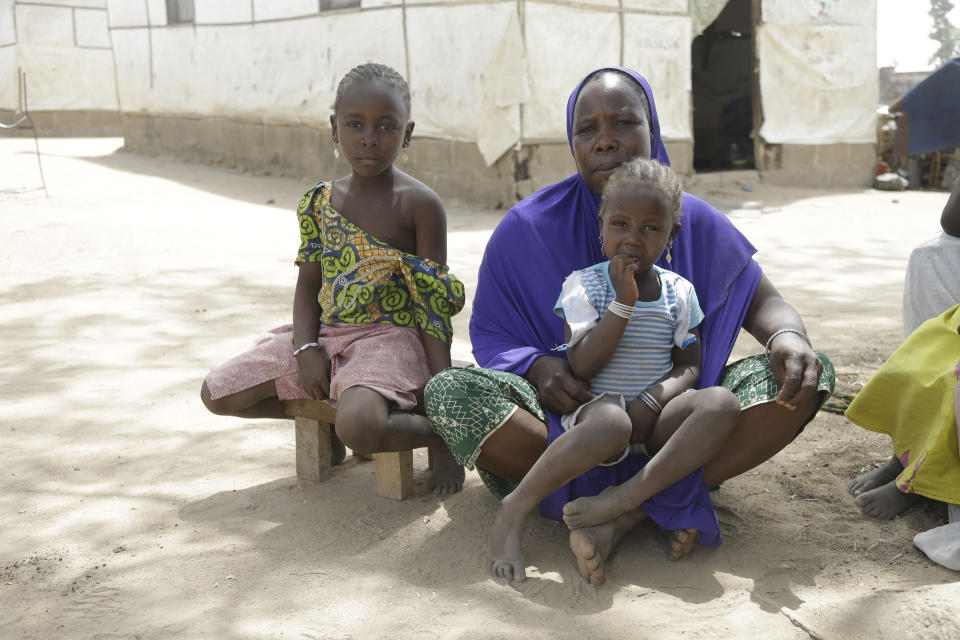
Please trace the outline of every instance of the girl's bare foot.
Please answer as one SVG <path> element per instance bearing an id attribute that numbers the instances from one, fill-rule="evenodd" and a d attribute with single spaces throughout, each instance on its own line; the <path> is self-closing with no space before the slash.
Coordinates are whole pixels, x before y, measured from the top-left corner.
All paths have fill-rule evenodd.
<path id="1" fill-rule="evenodd" d="M 521 582 L 525 580 L 525 563 L 521 549 L 520 538 L 527 514 L 518 514 L 509 504 L 510 496 L 506 496 L 502 502 L 490 531 L 488 539 L 488 550 L 490 557 L 489 568 L 493 577 L 505 579 L 512 582 Z"/>
<path id="2" fill-rule="evenodd" d="M 464 467 L 458 463 L 446 445 L 442 444 L 430 447 L 430 453 L 432 461 L 431 477 L 428 485 L 436 494 L 445 495 L 456 493 L 461 491 L 464 483 L 465 473 Z"/>
<path id="3" fill-rule="evenodd" d="M 902 472 L 903 467 L 895 455 L 883 466 L 863 474 L 850 481 L 848 485 L 848 490 L 853 496 L 858 496 L 864 493 L 881 487 L 891 482 Z"/>
<path id="4" fill-rule="evenodd" d="M 669 537 L 669 551 L 668 555 L 669 559 L 676 561 L 684 558 L 690 555 L 693 550 L 698 538 L 699 531 L 695 529 L 680 529 L 671 531 Z"/>
<path id="5" fill-rule="evenodd" d="M 568 528 L 574 529 L 599 525 L 613 520 L 632 508 L 625 503 L 625 497 L 620 486 L 612 486 L 603 490 L 600 494 L 590 497 L 579 498 L 565 504 L 563 508 L 563 519 Z"/>
<path id="6" fill-rule="evenodd" d="M 856 504 L 861 507 L 864 514 L 870 517 L 890 519 L 903 512 L 915 503 L 919 496 L 915 494 L 902 492 L 897 487 L 894 481 L 890 481 L 882 486 L 859 494 L 855 500 Z"/>

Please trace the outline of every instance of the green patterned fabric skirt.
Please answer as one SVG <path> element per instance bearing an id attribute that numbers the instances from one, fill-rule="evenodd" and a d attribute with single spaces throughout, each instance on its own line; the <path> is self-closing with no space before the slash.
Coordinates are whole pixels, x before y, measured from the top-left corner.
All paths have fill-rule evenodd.
<path id="1" fill-rule="evenodd" d="M 472 470 L 484 442 L 495 432 L 519 409 L 525 410 L 547 424 L 549 419 L 540 404 L 537 390 L 526 379 L 510 373 L 476 367 L 446 369 L 435 376 L 428 382 L 424 392 L 425 409 L 434 429 L 444 440 L 459 463 Z M 759 404 L 774 401 L 779 390 L 766 356 L 758 355 L 739 360 L 727 366 L 721 385 L 735 393 L 743 410 Z M 818 385 L 821 406 L 833 392 L 836 371 L 828 357 L 817 351 L 823 367 Z M 477 468 L 482 481 L 499 500 L 515 489 L 515 483 Z"/>

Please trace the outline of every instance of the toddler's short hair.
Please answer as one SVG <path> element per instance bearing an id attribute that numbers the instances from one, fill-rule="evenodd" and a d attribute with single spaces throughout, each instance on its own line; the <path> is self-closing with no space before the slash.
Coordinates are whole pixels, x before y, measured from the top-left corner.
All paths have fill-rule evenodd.
<path id="1" fill-rule="evenodd" d="M 625 187 L 644 185 L 659 193 L 663 196 L 672 220 L 675 224 L 680 222 L 682 215 L 682 186 L 679 179 L 670 167 L 654 159 L 638 157 L 624 163 L 614 171 L 604 187 L 600 214 L 603 213 L 607 203 L 617 191 Z"/>

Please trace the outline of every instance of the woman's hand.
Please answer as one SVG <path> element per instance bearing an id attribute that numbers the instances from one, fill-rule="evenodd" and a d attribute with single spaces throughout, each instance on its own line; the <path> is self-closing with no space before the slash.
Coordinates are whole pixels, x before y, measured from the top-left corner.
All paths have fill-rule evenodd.
<path id="1" fill-rule="evenodd" d="M 816 391 L 822 367 L 821 361 L 803 338 L 792 332 L 785 332 L 776 336 L 770 346 L 769 358 L 772 372 L 780 388 L 776 402 L 790 410 L 795 409 L 801 395 L 810 390 Z"/>
<path id="2" fill-rule="evenodd" d="M 768 346 L 771 369 L 780 389 L 775 402 L 791 410 L 795 408 L 803 395 L 816 393 L 822 364 L 806 340 L 792 331 L 786 331 L 775 336 Z M 796 310 L 786 302 L 766 276 L 762 274 L 742 326 L 762 344 L 767 344 L 770 337 L 779 330 L 787 328 L 805 333 L 803 322 Z"/>
<path id="3" fill-rule="evenodd" d="M 537 389 L 542 403 L 546 409 L 562 414 L 571 413 L 583 403 L 590 401 L 593 397 L 586 382 L 574 376 L 566 360 L 550 356 L 540 356 L 531 366 L 525 376 Z"/>
<path id="4" fill-rule="evenodd" d="M 636 260 L 625 255 L 619 254 L 613 257 L 610 262 L 610 277 L 618 302 L 631 306 L 635 304 L 639 296 L 636 278 L 638 267 Z"/>
<path id="5" fill-rule="evenodd" d="M 315 348 L 310 348 L 296 356 L 298 372 L 300 382 L 311 398 L 318 400 L 325 400 L 329 398 L 330 383 L 329 372 L 329 362 L 325 355 Z"/>

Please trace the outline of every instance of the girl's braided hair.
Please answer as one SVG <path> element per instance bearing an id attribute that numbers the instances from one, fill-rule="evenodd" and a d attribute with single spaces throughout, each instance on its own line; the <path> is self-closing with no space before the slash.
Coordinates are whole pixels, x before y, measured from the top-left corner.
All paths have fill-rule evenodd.
<path id="1" fill-rule="evenodd" d="M 630 186 L 645 186 L 663 196 L 665 204 L 670 214 L 673 223 L 679 223 L 682 215 L 681 207 L 682 193 L 682 186 L 677 176 L 671 168 L 654 159 L 638 157 L 624 163 L 613 172 L 605 186 L 603 192 L 603 199 L 600 212 L 602 216 L 608 202 L 618 190 Z"/>
<path id="2" fill-rule="evenodd" d="M 394 69 L 386 65 L 371 62 L 359 65 L 350 70 L 340 81 L 332 108 L 336 114 L 343 95 L 348 88 L 361 81 L 378 81 L 396 89 L 400 95 L 409 116 L 411 105 L 411 99 L 409 86 L 402 76 Z"/>

